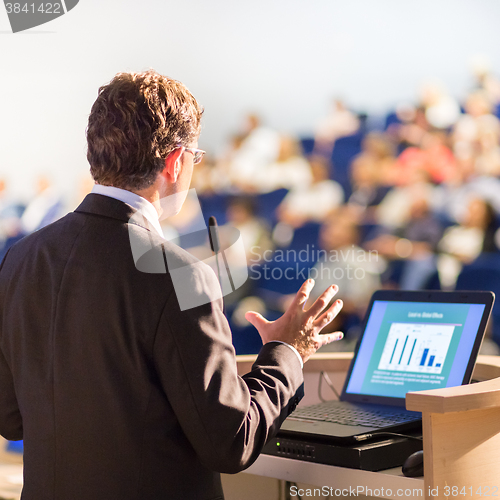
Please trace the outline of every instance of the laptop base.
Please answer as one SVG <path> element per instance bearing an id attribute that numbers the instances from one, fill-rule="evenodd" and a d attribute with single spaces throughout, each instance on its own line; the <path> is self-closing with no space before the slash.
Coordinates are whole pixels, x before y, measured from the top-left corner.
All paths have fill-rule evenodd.
<path id="1" fill-rule="evenodd" d="M 398 437 L 390 438 L 384 438 L 380 440 L 350 445 L 342 445 L 320 441 L 316 442 L 286 437 L 277 436 L 267 443 L 262 452 L 264 454 L 303 461 L 370 471 L 377 471 L 401 466 L 409 455 L 422 449 L 422 441 Z M 417 436 L 420 434 L 412 432 L 407 434 Z"/>

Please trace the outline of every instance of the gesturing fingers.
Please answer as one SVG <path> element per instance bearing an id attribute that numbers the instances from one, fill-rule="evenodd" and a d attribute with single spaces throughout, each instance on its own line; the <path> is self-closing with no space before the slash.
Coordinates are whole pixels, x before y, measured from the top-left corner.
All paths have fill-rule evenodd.
<path id="1" fill-rule="evenodd" d="M 333 332 L 335 333 L 317 335 L 317 341 L 319 342 L 320 346 L 321 347 L 335 341 L 341 340 L 344 336 L 342 332 Z"/>
<path id="2" fill-rule="evenodd" d="M 334 296 L 338 292 L 338 288 L 336 285 L 332 285 L 321 295 L 307 311 L 312 318 L 316 318 L 324 309 L 330 302 Z"/>
<path id="3" fill-rule="evenodd" d="M 305 305 L 314 286 L 314 280 L 308 278 L 302 285 L 298 291 L 292 305 L 299 306 L 303 309 Z"/>
<path id="4" fill-rule="evenodd" d="M 327 311 L 326 311 L 318 317 L 314 323 L 315 327 L 320 331 L 330 323 L 338 314 L 342 308 L 343 304 L 342 300 L 337 300 L 329 307 Z"/>

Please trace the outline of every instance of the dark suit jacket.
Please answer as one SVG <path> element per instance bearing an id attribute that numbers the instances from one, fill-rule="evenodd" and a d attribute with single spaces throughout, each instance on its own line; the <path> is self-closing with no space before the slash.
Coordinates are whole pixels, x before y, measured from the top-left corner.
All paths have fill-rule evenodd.
<path id="1" fill-rule="evenodd" d="M 219 472 L 235 473 L 249 466 L 301 397 L 303 378 L 299 360 L 289 347 L 275 342 L 264 345 L 250 374 L 238 378 L 231 334 L 219 300 L 184 311 L 180 309 L 170 274 L 138 271 L 131 253 L 129 235 L 155 242 L 155 249 L 188 268 L 195 259 L 146 228 L 128 222 L 134 211 L 129 205 L 103 195 L 89 194 L 76 211 L 13 245 L 0 268 L 0 433 L 9 440 L 24 439 L 24 500 L 110 500 L 217 499 L 223 497 Z M 209 267 L 194 267 L 185 284 L 196 293 L 205 293 L 219 284 Z"/>

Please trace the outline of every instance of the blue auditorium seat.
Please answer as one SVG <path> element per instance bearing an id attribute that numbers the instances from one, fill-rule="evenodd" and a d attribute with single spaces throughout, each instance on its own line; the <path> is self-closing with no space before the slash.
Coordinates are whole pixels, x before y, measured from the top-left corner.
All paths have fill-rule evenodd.
<path id="1" fill-rule="evenodd" d="M 319 235 L 321 227 L 321 224 L 313 222 L 309 222 L 300 227 L 295 229 L 293 237 L 291 242 L 287 249 L 292 250 L 312 249 L 313 244 L 316 251 L 319 247 Z"/>
<path id="2" fill-rule="evenodd" d="M 456 290 L 466 290 L 491 291 L 495 293 L 496 299 L 492 312 L 493 329 L 492 338 L 500 346 L 500 253 L 483 253 L 475 261 L 468 265 L 464 266 L 457 280 Z"/>
<path id="3" fill-rule="evenodd" d="M 21 440 L 19 441 L 9 441 L 6 448 L 8 452 L 17 453 L 23 453 L 24 450 L 23 445 L 23 441 Z"/>
<path id="4" fill-rule="evenodd" d="M 230 200 L 231 196 L 226 194 L 214 194 L 210 195 L 205 195 L 199 196 L 199 200 L 204 218 L 208 225 L 208 220 L 210 216 L 215 216 L 219 225 L 223 225 L 227 222 L 226 217 L 226 212 L 229 200 Z"/>
<path id="5" fill-rule="evenodd" d="M 262 346 L 262 340 L 257 330 L 253 325 L 249 324 L 243 327 L 237 326 L 230 322 L 232 334 L 232 342 L 237 355 L 252 354 L 258 354 Z M 262 315 L 271 322 L 277 319 L 283 314 L 278 311 L 268 310 Z"/>
<path id="6" fill-rule="evenodd" d="M 391 112 L 386 115 L 385 121 L 385 125 L 384 130 L 387 130 L 389 127 L 390 126 L 394 124 L 400 124 L 401 122 L 397 116 L 398 115 L 394 112 Z"/>
<path id="7" fill-rule="evenodd" d="M 272 302 L 278 299 L 280 295 L 294 294 L 308 277 L 309 271 L 315 265 L 318 258 L 319 244 L 319 235 L 321 224 L 310 222 L 294 230 L 294 235 L 289 246 L 275 251 L 273 260 L 260 262 L 260 267 L 254 267 L 254 274 L 255 286 L 260 296 L 267 302 Z"/>
<path id="8" fill-rule="evenodd" d="M 361 146 L 365 134 L 362 132 L 358 132 L 358 133 L 348 136 L 340 138 L 335 142 L 331 158 L 333 165 L 333 175 L 330 175 L 332 179 L 340 183 L 344 190 L 345 197 L 347 200 L 352 193 L 352 189 L 350 177 L 350 165 L 355 156 L 361 152 Z"/>
<path id="9" fill-rule="evenodd" d="M 288 192 L 288 189 L 279 189 L 271 192 L 259 194 L 255 196 L 256 214 L 257 216 L 267 221 L 272 227 L 277 223 L 276 210 L 280 203 L 281 203 Z"/>
<path id="10" fill-rule="evenodd" d="M 435 271 L 430 277 L 425 285 L 423 289 L 428 290 L 441 290 L 442 288 L 441 282 L 438 271 Z"/>
<path id="11" fill-rule="evenodd" d="M 264 299 L 267 303 L 271 304 L 278 301 L 281 295 L 295 294 L 306 279 L 308 279 L 310 269 L 314 266 L 315 262 L 297 259 L 295 258 L 285 262 L 278 261 L 266 262 L 261 263 L 260 267 L 255 269 L 255 275 L 257 278 L 255 283 L 256 293 Z"/>
<path id="12" fill-rule="evenodd" d="M 237 355 L 252 354 L 257 354 L 262 347 L 262 340 L 257 330 L 251 325 L 244 327 L 237 327 L 231 324 L 232 338 L 232 342 Z"/>
<path id="13" fill-rule="evenodd" d="M 305 156 L 311 155 L 312 154 L 314 150 L 314 146 L 315 142 L 314 138 L 301 138 L 300 140 L 302 148 L 302 151 Z"/>

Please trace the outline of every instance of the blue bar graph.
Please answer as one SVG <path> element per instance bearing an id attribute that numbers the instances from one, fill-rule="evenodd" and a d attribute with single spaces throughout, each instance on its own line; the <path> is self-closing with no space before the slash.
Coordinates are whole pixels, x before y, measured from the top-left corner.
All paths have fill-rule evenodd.
<path id="1" fill-rule="evenodd" d="M 429 349 L 427 348 L 426 350 L 425 348 L 421 359 L 420 366 L 424 366 L 425 364 L 425 363 Z"/>
<path id="2" fill-rule="evenodd" d="M 391 370 L 397 372 L 413 372 L 427 374 L 440 374 L 443 369 L 455 326 L 437 323 L 417 323 L 405 322 L 401 323 L 393 322 L 390 327 L 378 365 L 378 370 Z"/>
<path id="3" fill-rule="evenodd" d="M 402 364 L 401 363 L 403 356 L 406 345 L 408 340 L 408 336 L 407 335 L 403 346 L 403 347 L 400 358 L 398 364 Z"/>
<path id="4" fill-rule="evenodd" d="M 412 356 L 417 340 L 418 339 L 415 339 L 413 344 L 409 359 L 408 360 L 407 366 L 408 364 L 409 366 Z"/>
<path id="5" fill-rule="evenodd" d="M 396 339 L 396 340 L 393 351 L 391 356 L 389 364 L 390 363 L 391 365 L 394 355 L 398 342 L 399 339 Z"/>

